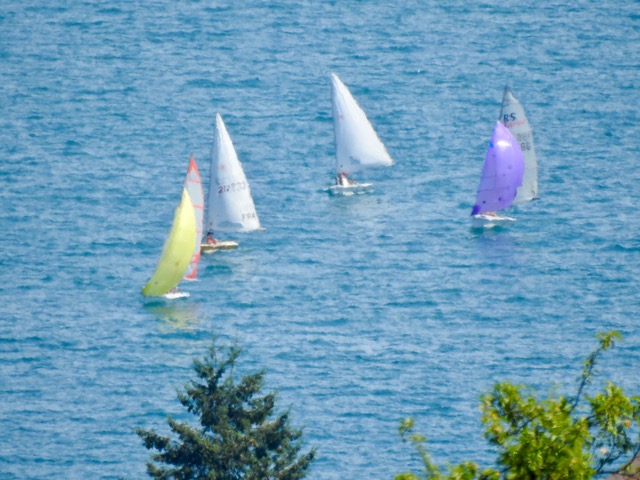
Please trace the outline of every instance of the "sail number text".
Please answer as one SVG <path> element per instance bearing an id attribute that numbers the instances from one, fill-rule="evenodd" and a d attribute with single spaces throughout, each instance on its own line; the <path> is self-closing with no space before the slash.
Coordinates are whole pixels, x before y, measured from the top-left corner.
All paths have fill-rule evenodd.
<path id="1" fill-rule="evenodd" d="M 243 181 L 241 182 L 235 182 L 228 184 L 218 185 L 218 194 L 221 194 L 229 192 L 236 192 L 244 190 L 248 188 L 247 182 Z"/>
<path id="2" fill-rule="evenodd" d="M 520 145 L 523 152 L 527 151 L 532 149 L 531 140 L 530 142 L 531 137 L 531 133 L 519 133 L 515 136 Z"/>

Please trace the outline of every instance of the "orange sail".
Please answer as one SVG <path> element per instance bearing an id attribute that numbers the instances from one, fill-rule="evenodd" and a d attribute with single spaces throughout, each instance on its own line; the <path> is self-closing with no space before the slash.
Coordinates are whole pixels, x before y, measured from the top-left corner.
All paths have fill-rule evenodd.
<path id="1" fill-rule="evenodd" d="M 202 186 L 201 177 L 194 158 L 192 154 L 189 161 L 189 165 L 185 181 L 184 187 L 187 191 L 192 201 L 195 216 L 196 242 L 195 248 L 189 265 L 185 273 L 184 278 L 188 280 L 194 280 L 197 275 L 197 268 L 200 257 L 201 242 L 203 231 L 204 199 L 204 195 Z"/>

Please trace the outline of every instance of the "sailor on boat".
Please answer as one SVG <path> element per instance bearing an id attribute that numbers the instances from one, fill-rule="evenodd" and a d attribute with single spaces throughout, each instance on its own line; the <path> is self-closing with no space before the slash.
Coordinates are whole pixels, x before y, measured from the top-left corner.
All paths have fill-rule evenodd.
<path id="1" fill-rule="evenodd" d="M 340 172 L 336 177 L 336 182 L 335 184 L 340 186 L 344 186 L 344 187 L 357 184 L 356 180 L 351 179 L 350 180 L 345 172 Z"/>
<path id="2" fill-rule="evenodd" d="M 205 243 L 209 245 L 214 245 L 218 243 L 216 239 L 214 238 L 212 229 L 211 231 L 210 229 L 207 233 L 205 240 Z"/>

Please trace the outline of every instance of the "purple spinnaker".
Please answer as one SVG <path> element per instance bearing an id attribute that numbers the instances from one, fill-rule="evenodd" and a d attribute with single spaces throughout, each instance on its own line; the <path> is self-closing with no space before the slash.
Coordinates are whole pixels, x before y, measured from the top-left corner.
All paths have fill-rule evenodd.
<path id="1" fill-rule="evenodd" d="M 518 143 L 508 129 L 499 122 L 497 122 L 486 154 L 481 178 L 475 203 L 471 215 L 476 215 L 508 208 L 512 203 L 516 195 L 518 187 L 522 185 L 524 170 L 524 156 Z"/>

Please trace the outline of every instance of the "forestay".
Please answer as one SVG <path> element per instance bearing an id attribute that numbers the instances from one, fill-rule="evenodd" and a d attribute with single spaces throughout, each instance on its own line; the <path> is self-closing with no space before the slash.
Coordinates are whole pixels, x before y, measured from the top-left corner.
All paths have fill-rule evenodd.
<path id="1" fill-rule="evenodd" d="M 210 181 L 208 195 L 207 222 L 207 230 L 217 232 L 246 232 L 261 229 L 260 223 L 250 191 L 250 187 L 227 130 L 221 116 L 217 113 L 210 169 Z"/>
<path id="2" fill-rule="evenodd" d="M 366 116 L 364 112 L 347 88 L 341 81 L 336 74 L 332 72 L 332 103 L 336 154 L 336 173 L 343 173 L 350 174 L 370 167 L 385 166 L 390 166 L 394 163 Z"/>

